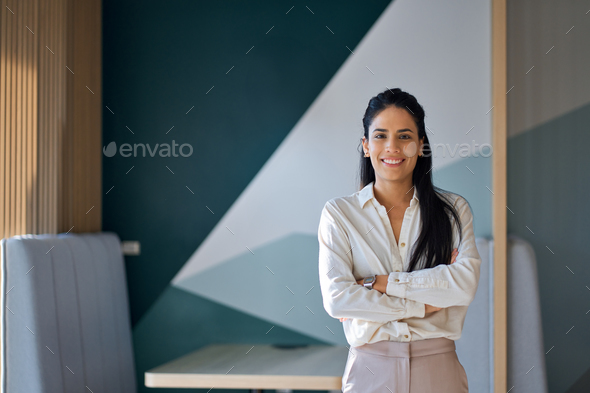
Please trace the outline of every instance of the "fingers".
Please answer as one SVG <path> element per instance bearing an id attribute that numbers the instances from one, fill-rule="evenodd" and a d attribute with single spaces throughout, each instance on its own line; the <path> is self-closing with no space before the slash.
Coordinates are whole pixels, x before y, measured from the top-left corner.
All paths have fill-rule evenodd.
<path id="1" fill-rule="evenodd" d="M 342 322 L 348 319 L 349 318 L 339 318 L 340 322 Z"/>
<path id="2" fill-rule="evenodd" d="M 441 307 L 437 307 L 430 305 L 426 304 L 425 307 L 425 314 L 426 314 L 438 311 L 443 309 Z"/>
<path id="3" fill-rule="evenodd" d="M 451 264 L 454 263 L 458 254 L 458 252 L 457 248 L 455 248 L 452 253 L 451 262 Z"/>

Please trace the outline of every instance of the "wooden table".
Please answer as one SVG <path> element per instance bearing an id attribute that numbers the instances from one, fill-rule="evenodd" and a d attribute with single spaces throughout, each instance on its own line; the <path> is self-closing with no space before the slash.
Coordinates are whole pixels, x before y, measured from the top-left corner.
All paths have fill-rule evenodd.
<path id="1" fill-rule="evenodd" d="M 278 347 L 273 345 L 223 344 L 212 344 L 145 372 L 145 383 L 146 387 L 187 388 L 238 388 L 255 390 L 262 389 L 334 390 L 341 390 L 341 381 L 348 355 L 348 348 L 343 346 L 313 345 L 298 347 Z"/>

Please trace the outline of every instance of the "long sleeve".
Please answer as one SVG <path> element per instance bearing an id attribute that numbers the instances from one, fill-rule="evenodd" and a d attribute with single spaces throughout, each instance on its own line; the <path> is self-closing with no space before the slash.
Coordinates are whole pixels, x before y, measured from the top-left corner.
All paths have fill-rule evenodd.
<path id="1" fill-rule="evenodd" d="M 342 223 L 338 218 L 339 210 L 328 201 L 322 211 L 318 230 L 319 252 L 319 276 L 324 308 L 331 317 L 338 318 L 356 318 L 368 321 L 384 323 L 411 317 L 424 317 L 425 311 L 425 305 L 421 302 L 383 294 L 375 290 L 370 290 L 358 284 L 352 272 L 353 264 L 350 241 Z"/>
<path id="2" fill-rule="evenodd" d="M 418 301 L 438 307 L 467 306 L 471 303 L 475 296 L 480 274 L 481 259 L 476 246 L 473 228 L 473 215 L 467 202 L 463 197 L 458 197 L 455 202 L 461 220 L 463 238 L 462 243 L 458 245 L 458 230 L 455 229 L 455 241 L 454 248 L 458 248 L 458 254 L 454 263 L 449 265 L 439 265 L 433 268 L 419 270 L 411 272 L 393 272 L 388 275 L 388 283 L 386 289 L 387 295 Z"/>

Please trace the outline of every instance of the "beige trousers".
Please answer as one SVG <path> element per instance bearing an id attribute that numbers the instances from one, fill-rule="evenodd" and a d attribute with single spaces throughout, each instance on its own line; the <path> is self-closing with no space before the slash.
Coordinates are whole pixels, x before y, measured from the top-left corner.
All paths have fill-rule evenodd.
<path id="1" fill-rule="evenodd" d="M 468 382 L 466 373 L 457 356 L 455 341 L 445 338 L 430 339 L 408 342 L 383 341 L 350 348 L 342 382 L 342 393 L 468 393 Z"/>

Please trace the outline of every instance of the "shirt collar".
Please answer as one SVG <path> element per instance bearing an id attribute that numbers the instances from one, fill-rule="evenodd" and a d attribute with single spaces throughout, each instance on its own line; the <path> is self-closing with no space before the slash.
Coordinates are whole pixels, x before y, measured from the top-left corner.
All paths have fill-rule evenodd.
<path id="1" fill-rule="evenodd" d="M 357 195 L 358 199 L 361 209 L 362 209 L 369 200 L 374 198 L 374 194 L 373 189 L 374 181 L 372 181 L 363 188 Z M 415 186 L 413 188 L 414 192 L 413 193 L 413 197 L 410 203 L 410 207 L 414 206 L 419 200 L 417 194 L 417 190 Z"/>

